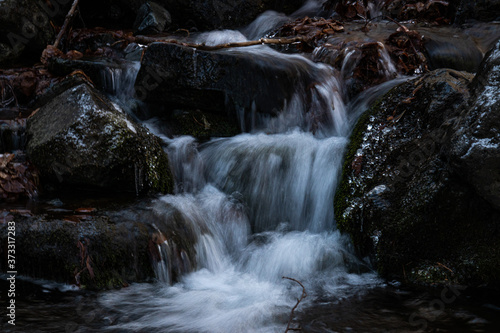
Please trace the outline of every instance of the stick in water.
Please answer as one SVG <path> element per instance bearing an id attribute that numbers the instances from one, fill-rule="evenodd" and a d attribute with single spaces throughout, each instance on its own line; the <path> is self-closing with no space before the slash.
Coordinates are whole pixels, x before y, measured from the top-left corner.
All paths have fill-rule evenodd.
<path id="1" fill-rule="evenodd" d="M 294 312 L 300 303 L 307 295 L 306 290 L 303 284 L 299 281 L 295 279 L 288 277 L 283 276 L 282 279 L 287 279 L 295 282 L 299 284 L 302 288 L 302 292 L 301 297 L 297 299 L 297 302 L 291 311 L 290 316 L 287 327 L 285 331 L 285 333 L 289 331 L 298 331 L 302 329 L 300 328 L 290 328 L 290 325 L 293 319 L 294 313 Z"/>

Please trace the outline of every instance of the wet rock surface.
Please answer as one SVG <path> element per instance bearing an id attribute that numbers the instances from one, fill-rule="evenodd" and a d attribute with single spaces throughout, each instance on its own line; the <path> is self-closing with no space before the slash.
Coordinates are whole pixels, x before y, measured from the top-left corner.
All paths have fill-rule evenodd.
<path id="1" fill-rule="evenodd" d="M 275 116 L 285 109 L 287 101 L 291 100 L 297 86 L 301 87 L 309 97 L 305 99 L 311 101 L 315 92 L 316 81 L 313 76 L 320 74 L 320 69 L 309 62 L 299 59 L 285 59 L 268 52 L 274 52 L 266 49 L 258 49 L 254 52 L 240 52 L 236 50 L 202 51 L 174 44 L 154 43 L 149 46 L 143 58 L 135 86 L 137 97 L 154 106 L 157 113 L 168 114 L 177 108 L 183 110 L 197 110 L 227 116 L 233 120 L 238 119 L 242 130 L 247 130 L 253 127 L 260 116 Z"/>
<path id="2" fill-rule="evenodd" d="M 25 0 L 5 0 L 0 2 L 0 65 L 18 62 L 20 57 L 32 60 L 37 59 L 40 53 L 47 45 L 53 41 L 55 34 L 49 22 L 51 20 L 57 23 L 66 13 L 68 6 L 58 4 L 52 7 L 48 5 L 45 1 Z M 59 0 L 59 2 L 64 2 L 69 5 L 67 0 Z"/>
<path id="3" fill-rule="evenodd" d="M 174 20 L 180 26 L 187 29 L 194 27 L 201 29 L 208 30 L 226 28 L 235 28 L 243 26 L 249 23 L 261 13 L 267 10 L 275 10 L 290 13 L 300 8 L 304 1 L 300 0 L 283 1 L 267 0 L 252 0 L 246 1 L 224 0 L 191 0 L 187 1 L 181 0 L 160 0 L 167 10 L 171 11 Z"/>
<path id="4" fill-rule="evenodd" d="M 7 221 L 16 221 L 17 266 L 23 268 L 23 275 L 41 279 L 51 280 L 93 290 L 99 290 L 126 287 L 133 282 L 145 282 L 168 275 L 169 279 L 161 282 L 171 283 L 179 281 L 180 277 L 196 268 L 195 251 L 194 246 L 196 238 L 181 214 L 173 208 L 162 208 L 158 211 L 158 205 L 150 202 L 138 202 L 125 208 L 118 209 L 109 207 L 102 210 L 94 208 L 76 208 L 75 203 L 64 204 L 58 200 L 55 207 L 46 206 L 43 212 L 33 216 L 30 212 L 1 211 L 1 219 Z M 2 235 L 0 239 L 0 249 L 7 249 L 7 223 L 1 223 L 0 228 Z M 0 271 L 7 271 L 7 256 L 0 256 Z"/>
<path id="5" fill-rule="evenodd" d="M 31 217 L 23 217 L 16 214 L 17 254 L 19 267 L 23 267 L 23 274 L 31 277 L 52 280 L 69 284 L 74 284 L 90 289 L 106 289 L 125 286 L 129 283 L 153 278 L 154 276 L 148 253 L 149 231 L 147 226 L 139 223 L 125 223 L 115 224 L 106 217 L 90 216 L 85 216 L 77 222 L 69 219 L 51 219 L 43 216 Z M 7 240 L 6 223 L 1 228 L 5 230 L 0 240 L 2 248 L 6 248 Z M 2 271 L 6 270 L 6 262 L 2 262 Z M 2 261 L 7 257 L 2 256 Z"/>
<path id="6" fill-rule="evenodd" d="M 136 34 L 157 34 L 163 32 L 171 23 L 171 18 L 170 14 L 166 9 L 154 2 L 150 2 L 148 1 L 139 8 L 138 14 L 134 23 L 134 29 Z"/>
<path id="7" fill-rule="evenodd" d="M 153 191 L 168 192 L 172 190 L 172 179 L 167 157 L 161 147 L 158 139 L 142 127 L 134 122 L 103 95 L 87 84 L 81 84 L 63 92 L 38 110 L 28 122 L 28 137 L 27 152 L 30 159 L 41 172 L 42 181 L 69 186 L 95 187 L 110 190 L 122 190 L 138 193 L 149 190 Z"/>
<path id="8" fill-rule="evenodd" d="M 498 281 L 499 272 L 494 262 L 498 262 L 498 222 L 500 215 L 488 202 L 476 194 L 472 187 L 452 169 L 447 161 L 446 146 L 453 135 L 453 122 L 460 114 L 461 108 L 469 96 L 468 85 L 472 78 L 470 74 L 448 70 L 438 70 L 393 88 L 363 115 L 353 132 L 345 161 L 342 179 L 335 197 L 335 215 L 339 229 L 350 233 L 360 255 L 372 255 L 380 272 L 385 276 L 416 283 L 478 283 Z"/>
<path id="9" fill-rule="evenodd" d="M 453 167 L 476 191 L 480 195 L 498 209 L 500 209 L 500 114 L 500 100 L 498 96 L 500 89 L 500 41 L 487 55 L 471 85 L 473 95 L 453 127 L 455 132 L 451 140 L 450 156 Z"/>

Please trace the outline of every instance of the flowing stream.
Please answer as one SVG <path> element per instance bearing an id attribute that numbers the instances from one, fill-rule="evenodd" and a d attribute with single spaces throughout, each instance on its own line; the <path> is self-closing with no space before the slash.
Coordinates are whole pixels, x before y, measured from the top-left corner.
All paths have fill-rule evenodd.
<path id="1" fill-rule="evenodd" d="M 342 167 L 342 159 L 349 135 L 357 119 L 373 101 L 405 78 L 398 78 L 367 90 L 352 100 L 346 100 L 343 72 L 335 72 L 330 66 L 315 63 L 299 55 L 285 55 L 264 46 L 244 48 L 237 52 L 253 52 L 272 61 L 285 62 L 298 72 L 314 73 L 318 85 L 308 104 L 310 109 L 305 108 L 305 88 L 299 84 L 294 88 L 294 94 L 278 117 L 255 119 L 245 133 L 231 138 L 215 138 L 201 145 L 192 137 L 167 138 L 154 118 L 144 124 L 164 140 L 175 177 L 175 194 L 160 197 L 151 206 L 157 216 L 167 215 L 173 208 L 181 214 L 187 226 L 195 234 L 196 270 L 186 256 L 180 255 L 181 265 L 186 273 L 176 283 L 171 275 L 172 257 L 167 243 L 158 245 L 162 259 L 155 268 L 158 282 L 150 284 L 135 284 L 120 290 L 99 293 L 87 306 L 82 300 L 76 308 L 77 320 L 66 325 L 65 332 L 238 332 L 284 332 L 292 310 L 303 290 L 299 284 L 283 277 L 288 277 L 301 282 L 308 294 L 298 308 L 305 309 L 335 300 L 336 304 L 349 297 L 387 286 L 371 268 L 370 263 L 355 256 L 348 237 L 337 230 L 334 219 L 333 198 Z M 286 19 L 282 14 L 267 12 L 242 31 L 223 31 L 201 34 L 199 41 L 213 44 L 258 38 Z M 107 73 L 108 89 L 122 100 L 130 92 L 139 64 L 133 63 L 128 69 Z M 395 70 L 388 56 L 382 56 L 384 74 L 393 78 Z M 302 11 L 318 11 L 318 1 L 309 1 Z M 347 72 L 353 58 L 347 55 L 343 68 Z M 321 115 L 319 124 L 312 117 L 315 113 Z M 347 323 L 343 331 L 350 331 Z"/>
<path id="2" fill-rule="evenodd" d="M 106 329 L 122 332 L 150 331 L 161 332 L 282 332 L 286 326 L 291 309 L 302 292 L 300 284 L 282 277 L 289 277 L 302 282 L 308 295 L 300 306 L 306 306 L 319 297 L 342 298 L 362 288 L 369 288 L 383 284 L 367 263 L 355 257 L 348 237 L 336 230 L 333 211 L 333 197 L 341 169 L 343 155 L 351 128 L 357 118 L 372 100 L 400 81 L 393 81 L 367 91 L 350 104 L 343 101 L 341 76 L 325 65 L 314 63 L 299 55 L 285 55 L 264 47 L 252 47 L 239 52 L 255 52 L 274 61 L 286 62 L 298 72 L 316 73 L 317 88 L 310 104 L 326 120 L 311 130 L 310 112 L 304 108 L 304 87 L 297 84 L 293 97 L 279 117 L 255 121 L 249 132 L 230 138 L 214 139 L 200 146 L 193 137 L 166 138 L 152 120 L 145 123 L 165 141 L 176 180 L 176 194 L 160 197 L 153 205 L 157 215 L 167 214 L 172 207 L 181 213 L 188 226 L 196 235 L 196 270 L 182 277 L 180 282 L 171 285 L 170 267 L 172 260 L 168 247 L 159 245 L 163 260 L 156 268 L 159 283 L 134 285 L 126 289 L 101 295 L 97 301 L 104 310 L 117 312 Z M 244 35 L 235 31 L 222 31 L 200 35 L 205 43 L 219 43 L 245 39 Z M 190 267 L 189 259 L 181 256 L 184 266 Z"/>

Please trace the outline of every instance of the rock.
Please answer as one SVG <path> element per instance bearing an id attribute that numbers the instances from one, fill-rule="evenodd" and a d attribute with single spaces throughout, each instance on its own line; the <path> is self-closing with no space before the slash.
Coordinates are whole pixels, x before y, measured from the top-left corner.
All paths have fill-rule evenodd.
<path id="1" fill-rule="evenodd" d="M 60 76 L 65 76 L 69 75 L 75 71 L 81 71 L 87 75 L 88 77 L 99 90 L 106 90 L 106 84 L 109 74 L 120 72 L 125 68 L 134 63 L 133 62 L 111 59 L 106 59 L 101 57 L 78 59 L 67 59 L 54 57 L 50 59 L 48 67 L 51 73 Z"/>
<path id="2" fill-rule="evenodd" d="M 132 29 L 135 19 L 140 7 L 148 0 L 89 0 L 85 1 L 82 1 L 79 5 L 82 17 L 83 17 L 87 26 L 96 26 L 109 28 Z"/>
<path id="3" fill-rule="evenodd" d="M 438 34 L 434 34 L 431 38 L 425 38 L 425 50 L 429 65 L 429 69 L 433 70 L 441 68 L 447 68 L 474 73 L 476 72 L 483 58 L 483 54 L 478 48 L 476 44 L 469 38 L 462 36 L 451 37 L 448 35 L 439 36 Z"/>
<path id="4" fill-rule="evenodd" d="M 242 27 L 250 23 L 260 14 L 267 10 L 275 10 L 290 13 L 300 8 L 305 1 L 301 0 L 278 1 L 274 0 L 249 0 L 245 1 L 231 0 L 156 0 L 155 2 L 167 10 L 172 16 L 172 20 L 176 27 L 190 29 L 194 27 L 200 30 L 210 30 L 222 28 L 233 28 Z M 109 27 L 118 26 L 123 29 L 132 27 L 140 7 L 148 0 L 88 0 L 80 4 L 82 15 L 88 25 Z"/>
<path id="5" fill-rule="evenodd" d="M 5 223 L 0 224 L 0 248 L 7 248 L 8 222 L 15 221 L 16 233 L 16 241 L 17 267 L 24 267 L 22 275 L 76 285 L 82 288 L 98 290 L 124 287 L 133 282 L 146 282 L 155 278 L 167 283 L 178 282 L 181 276 L 197 268 L 195 244 L 197 240 L 192 224 L 176 209 L 159 201 L 129 204 L 124 209 L 116 210 L 116 198 L 111 211 L 95 209 L 75 209 L 75 203 L 59 203 L 58 212 L 52 210 L 49 214 L 33 215 L 28 212 L 1 213 Z M 7 270 L 7 256 L 1 256 L 0 261 L 0 271 L 4 274 Z"/>
<path id="6" fill-rule="evenodd" d="M 38 278 L 56 281 L 69 284 L 75 284 L 88 289 L 97 290 L 123 287 L 133 282 L 145 281 L 153 278 L 154 274 L 148 250 L 148 245 L 153 228 L 138 222 L 124 222 L 114 223 L 107 216 L 88 216 L 77 223 L 68 219 L 48 219 L 42 216 L 22 216 L 15 214 L 16 230 L 16 263 L 17 267 L 23 267 L 23 275 Z M 7 223 L 3 223 L 0 228 L 4 232 L 0 238 L 1 246 L 7 246 Z M 6 262 L 2 262 L 2 271 L 7 267 Z"/>
<path id="7" fill-rule="evenodd" d="M 167 156 L 162 149 L 158 139 L 141 126 L 135 123 L 103 95 L 84 83 L 63 92 L 38 110 L 29 120 L 27 126 L 28 139 L 27 148 L 28 156 L 41 173 L 42 181 L 60 183 L 66 186 L 75 186 L 101 188 L 118 191 L 140 192 L 149 191 L 171 192 L 173 184 Z"/>
<path id="8" fill-rule="evenodd" d="M 455 130 L 450 149 L 451 161 L 456 171 L 485 199 L 498 209 L 500 209 L 500 101 L 498 94 L 500 87 L 500 41 L 494 48 L 487 54 L 472 84 L 473 96 L 460 115 L 459 119 L 455 124 Z"/>
<path id="9" fill-rule="evenodd" d="M 415 283 L 462 283 L 466 284 L 495 283 L 500 273 L 498 266 L 494 263 L 500 260 L 498 231 L 499 211 L 475 193 L 471 186 L 449 167 L 446 148 L 453 134 L 453 124 L 469 94 L 467 87 L 472 75 L 451 70 L 438 70 L 397 86 L 384 96 L 362 116 L 352 134 L 345 161 L 341 181 L 335 197 L 335 215 L 338 228 L 350 234 L 359 253 L 363 256 L 371 255 L 382 275 L 390 279 L 394 278 Z"/>
<path id="10" fill-rule="evenodd" d="M 154 2 L 150 2 L 148 1 L 140 7 L 136 19 L 134 23 L 134 28 L 135 34 L 157 34 L 162 32 L 167 27 L 171 24 L 171 20 L 170 13 L 166 9 Z"/>
<path id="11" fill-rule="evenodd" d="M 283 11 L 288 14 L 300 8 L 305 1 L 301 0 L 280 1 L 270 0 L 249 0 L 245 1 L 231 0 L 159 0 L 158 2 L 173 14 L 173 19 L 176 24 L 183 28 L 192 28 L 188 24 L 194 25 L 200 30 L 209 30 L 227 28 L 237 28 L 242 27 L 250 23 L 260 14 L 268 10 L 272 10 Z"/>
<path id="12" fill-rule="evenodd" d="M 302 58 L 282 55 L 266 48 L 251 52 L 235 50 L 203 51 L 174 44 L 154 43 L 149 46 L 144 55 L 135 85 L 136 94 L 139 99 L 156 106 L 150 110 L 165 114 L 171 114 L 175 109 L 188 110 L 195 110 L 227 116 L 232 119 L 239 119 L 242 131 L 258 127 L 259 120 L 264 117 L 276 116 L 292 103 L 294 97 L 303 98 L 294 94 L 297 90 L 306 95 L 306 99 L 300 101 L 295 109 L 300 109 L 309 115 L 306 122 L 325 118 L 328 114 L 318 114 L 329 108 L 311 108 L 319 94 L 318 77 L 323 77 L 326 81 L 331 73 L 327 67 L 314 64 Z M 299 122 L 302 114 L 296 117 Z"/>
<path id="13" fill-rule="evenodd" d="M 194 111 L 174 110 L 168 119 L 165 133 L 169 136 L 177 136 L 186 135 L 193 136 L 202 142 L 214 137 L 231 137 L 241 133 L 238 124 L 234 119 L 211 113 L 204 113 L 198 110 Z"/>
<path id="14" fill-rule="evenodd" d="M 58 23 L 65 16 L 69 6 L 71 5 L 68 0 L 51 0 L 52 6 L 49 6 L 46 1 L 28 0 L 5 0 L 0 2 L 0 64 L 7 64 L 16 62 L 20 56 L 29 61 L 34 61 L 38 60 L 43 49 L 55 39 L 54 31 L 50 24 L 50 20 Z"/>
<path id="15" fill-rule="evenodd" d="M 455 23 L 462 23 L 469 19 L 474 19 L 480 21 L 485 21 L 485 22 L 498 20 L 500 17 L 500 1 L 498 0 L 470 1 L 466 0 L 453 0 L 451 5 L 456 11 L 455 19 Z"/>

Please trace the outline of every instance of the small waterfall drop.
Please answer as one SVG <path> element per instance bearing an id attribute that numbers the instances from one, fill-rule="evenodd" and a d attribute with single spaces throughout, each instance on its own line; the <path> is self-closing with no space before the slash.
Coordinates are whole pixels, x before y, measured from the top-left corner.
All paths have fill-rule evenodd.
<path id="1" fill-rule="evenodd" d="M 287 62 L 296 75 L 291 96 L 275 118 L 256 113 L 253 103 L 250 122 L 241 111 L 240 120 L 243 128 L 249 132 L 229 138 L 215 138 L 199 145 L 194 138 L 185 136 L 171 139 L 161 135 L 159 127 L 151 120 L 147 125 L 164 140 L 175 179 L 175 194 L 163 196 L 152 205 L 159 233 L 154 243 L 159 255 L 156 272 L 161 284 L 132 286 L 129 290 L 108 293 L 100 298 L 101 305 L 121 304 L 120 310 L 127 318 L 109 328 L 126 332 L 147 330 L 166 332 L 281 332 L 292 307 L 301 291 L 299 286 L 281 279 L 286 276 L 301 280 L 310 296 L 301 306 L 306 306 L 317 296 L 336 297 L 348 295 L 351 289 L 379 285 L 380 281 L 364 262 L 356 258 L 348 237 L 340 233 L 335 227 L 333 199 L 349 134 L 357 118 L 375 98 L 389 89 L 398 81 L 391 81 L 365 91 L 349 103 L 344 100 L 343 74 L 324 64 L 317 64 L 299 55 L 284 55 L 266 46 L 254 46 L 242 49 L 228 49 L 223 52 L 245 52 L 277 65 Z M 239 31 L 216 31 L 199 35 L 197 41 L 212 45 L 234 41 L 244 41 L 248 38 Z M 257 22 L 243 31 L 249 36 L 265 31 L 269 26 Z M 347 51 L 342 72 L 348 72 L 356 58 L 355 53 Z M 382 57 L 380 67 L 388 74 L 394 73 L 390 61 Z M 305 86 L 301 79 L 307 73 L 315 84 Z M 191 254 L 182 247 L 191 242 L 194 250 Z M 189 235 L 181 245 L 180 234 Z M 265 13 L 280 21 L 280 15 Z M 176 227 L 175 232 L 164 230 Z"/>

